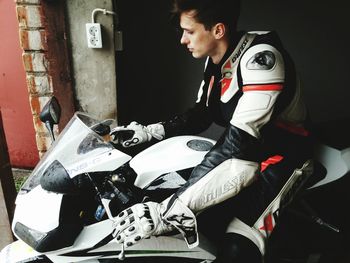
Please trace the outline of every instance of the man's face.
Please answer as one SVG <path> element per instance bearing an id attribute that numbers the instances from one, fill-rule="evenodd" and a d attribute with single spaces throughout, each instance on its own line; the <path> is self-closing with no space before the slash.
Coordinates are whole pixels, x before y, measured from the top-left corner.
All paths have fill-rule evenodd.
<path id="1" fill-rule="evenodd" d="M 192 11 L 183 12 L 180 17 L 180 27 L 184 30 L 180 41 L 182 45 L 186 45 L 188 49 L 192 54 L 193 58 L 202 58 L 207 56 L 211 57 L 215 55 L 216 50 L 217 46 L 216 40 L 212 31 L 213 30 L 206 30 L 203 24 L 197 22 L 194 17 L 196 11 Z"/>

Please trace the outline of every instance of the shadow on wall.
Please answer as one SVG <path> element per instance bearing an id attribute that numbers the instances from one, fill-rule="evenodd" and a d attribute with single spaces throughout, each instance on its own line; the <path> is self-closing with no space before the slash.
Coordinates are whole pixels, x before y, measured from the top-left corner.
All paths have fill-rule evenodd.
<path id="1" fill-rule="evenodd" d="M 170 16 L 171 0 L 158 0 L 156 1 L 139 1 L 137 9 L 134 2 L 126 1 L 117 1 L 117 7 L 119 14 L 120 28 L 123 32 L 123 40 L 124 50 L 117 53 L 116 64 L 117 77 L 118 117 L 120 124 L 124 124 L 134 120 L 144 124 L 162 120 L 172 115 L 183 111 L 195 102 L 203 71 L 203 60 L 194 60 L 184 47 L 180 46 L 180 36 L 170 24 Z"/>

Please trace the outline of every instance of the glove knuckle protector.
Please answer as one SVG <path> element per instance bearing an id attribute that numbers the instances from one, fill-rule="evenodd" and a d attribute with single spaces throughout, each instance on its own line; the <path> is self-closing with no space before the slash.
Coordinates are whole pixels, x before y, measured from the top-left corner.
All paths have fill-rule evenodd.
<path id="1" fill-rule="evenodd" d="M 137 204 L 125 210 L 118 215 L 115 221 L 115 229 L 114 236 L 118 237 L 116 238 L 118 243 L 123 243 L 127 246 L 130 246 L 143 239 L 154 235 L 158 235 L 162 234 L 171 230 L 163 221 L 161 217 L 161 204 L 153 202 L 149 202 L 141 204 Z"/>

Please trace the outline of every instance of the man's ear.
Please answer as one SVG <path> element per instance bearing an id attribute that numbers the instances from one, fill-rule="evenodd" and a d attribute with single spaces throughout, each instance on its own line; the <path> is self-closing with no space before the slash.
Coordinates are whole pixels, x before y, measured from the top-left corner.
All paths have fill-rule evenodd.
<path id="1" fill-rule="evenodd" d="M 226 28 L 224 24 L 222 23 L 218 23 L 213 26 L 213 32 L 214 36 L 216 39 L 220 39 L 224 36 L 226 32 Z"/>

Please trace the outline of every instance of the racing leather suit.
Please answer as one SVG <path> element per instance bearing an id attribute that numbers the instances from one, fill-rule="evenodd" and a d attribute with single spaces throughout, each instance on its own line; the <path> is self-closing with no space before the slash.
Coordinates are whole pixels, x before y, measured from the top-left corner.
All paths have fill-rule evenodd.
<path id="1" fill-rule="evenodd" d="M 205 65 L 204 78 L 201 84 L 195 106 L 185 113 L 162 123 L 165 129 L 165 137 L 186 134 L 197 134 L 208 128 L 214 122 L 226 129 L 215 145 L 207 154 L 203 160 L 193 171 L 188 181 L 168 200 L 167 207 L 168 211 L 175 210 L 185 206 L 197 214 L 215 205 L 224 206 L 228 200 L 234 200 L 230 206 L 233 214 L 227 222 L 225 231 L 238 233 L 247 237 L 257 245 L 261 253 L 265 253 L 265 243 L 273 228 L 280 208 L 286 201 L 283 191 L 290 190 L 295 180 L 290 178 L 304 174 L 311 174 L 311 163 L 305 163 L 311 156 L 311 140 L 306 126 L 307 120 L 307 113 L 301 98 L 300 86 L 296 74 L 293 62 L 284 48 L 275 32 L 240 32 L 218 65 L 214 64 L 209 57 Z M 191 217 L 191 213 L 183 214 L 182 220 L 176 219 L 178 226 L 187 234 L 190 243 L 196 239 L 191 231 L 191 223 L 186 225 L 186 217 Z M 166 220 L 173 224 L 166 214 L 175 214 L 173 211 L 164 213 Z"/>

